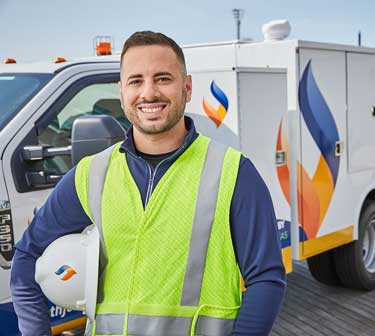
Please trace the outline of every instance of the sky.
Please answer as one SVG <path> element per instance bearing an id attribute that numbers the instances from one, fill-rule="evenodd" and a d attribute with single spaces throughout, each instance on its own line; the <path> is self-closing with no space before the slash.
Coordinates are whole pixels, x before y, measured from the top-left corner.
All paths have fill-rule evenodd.
<path id="1" fill-rule="evenodd" d="M 74 58 L 94 55 L 93 40 L 96 35 L 110 35 L 115 43 L 115 51 L 120 52 L 125 39 L 137 30 L 148 30 L 161 31 L 176 40 L 180 45 L 233 40 L 236 38 L 236 28 L 232 12 L 233 8 L 245 9 L 241 25 L 241 37 L 247 37 L 259 41 L 263 40 L 261 25 L 271 20 L 286 19 L 290 22 L 292 29 L 289 38 L 314 41 L 348 44 L 353 45 L 357 44 L 358 30 L 362 31 L 362 45 L 375 47 L 375 0 L 286 0 L 282 1 L 272 0 L 184 0 L 149 0 L 64 0 L 60 1 L 48 0 L 0 0 L 0 61 L 10 56 L 24 62 L 53 59 L 57 57 Z"/>

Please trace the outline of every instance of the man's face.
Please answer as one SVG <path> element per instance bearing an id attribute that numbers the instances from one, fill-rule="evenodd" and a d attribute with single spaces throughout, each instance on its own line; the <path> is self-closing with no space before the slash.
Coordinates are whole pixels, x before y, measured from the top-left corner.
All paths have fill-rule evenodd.
<path id="1" fill-rule="evenodd" d="M 184 113 L 186 102 L 189 102 L 191 98 L 191 77 L 184 74 L 183 67 L 179 62 L 172 48 L 167 46 L 153 45 L 148 46 L 138 46 L 129 48 L 125 54 L 122 61 L 120 85 L 120 94 L 122 103 L 127 117 L 137 130 L 144 134 L 156 134 L 168 131 L 174 127 L 180 120 Z"/>

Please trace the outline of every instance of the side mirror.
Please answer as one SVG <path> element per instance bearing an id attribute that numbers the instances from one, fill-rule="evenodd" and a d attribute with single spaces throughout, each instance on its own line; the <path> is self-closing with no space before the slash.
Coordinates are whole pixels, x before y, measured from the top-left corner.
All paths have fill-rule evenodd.
<path id="1" fill-rule="evenodd" d="M 98 115 L 92 116 L 85 116 L 78 118 L 74 121 L 72 129 L 71 147 L 72 161 L 73 165 L 77 164 L 83 157 L 95 154 L 118 142 L 123 140 L 125 136 L 125 131 L 119 122 L 111 116 L 107 115 Z"/>

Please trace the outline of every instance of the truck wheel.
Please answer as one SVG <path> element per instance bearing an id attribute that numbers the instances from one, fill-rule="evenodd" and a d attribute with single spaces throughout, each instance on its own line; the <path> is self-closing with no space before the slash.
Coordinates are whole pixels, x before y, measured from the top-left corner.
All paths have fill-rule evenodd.
<path id="1" fill-rule="evenodd" d="M 330 250 L 307 259 L 307 263 L 311 274 L 316 280 L 326 285 L 334 286 L 341 285 L 341 281 L 337 274 L 335 266 L 334 258 L 334 254 L 333 250 Z"/>
<path id="2" fill-rule="evenodd" d="M 366 201 L 363 206 L 359 222 L 359 233 L 358 240 L 335 249 L 335 254 L 334 254 L 337 272 L 340 279 L 344 286 L 364 290 L 371 290 L 375 289 L 375 201 Z"/>

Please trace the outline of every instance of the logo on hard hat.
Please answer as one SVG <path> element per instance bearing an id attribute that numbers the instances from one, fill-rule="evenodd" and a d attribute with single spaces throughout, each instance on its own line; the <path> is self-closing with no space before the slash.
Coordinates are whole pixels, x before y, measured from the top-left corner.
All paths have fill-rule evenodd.
<path id="1" fill-rule="evenodd" d="M 214 97 L 216 98 L 219 103 L 219 105 L 216 110 L 213 106 L 211 106 L 203 97 L 203 107 L 205 112 L 210 119 L 215 123 L 217 128 L 220 126 L 224 119 L 227 113 L 229 105 L 228 99 L 226 95 L 223 91 L 215 82 L 216 81 L 212 81 L 210 87 L 211 92 Z"/>
<path id="2" fill-rule="evenodd" d="M 63 265 L 54 273 L 59 276 L 63 275 L 62 276 L 60 279 L 60 280 L 67 281 L 68 280 L 77 273 L 73 268 L 67 265 Z"/>

